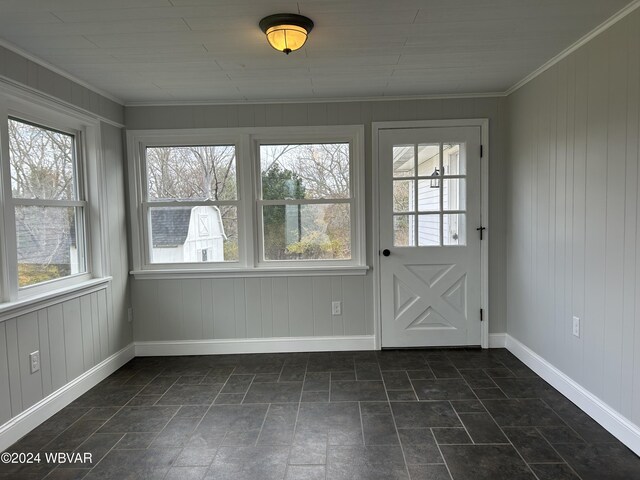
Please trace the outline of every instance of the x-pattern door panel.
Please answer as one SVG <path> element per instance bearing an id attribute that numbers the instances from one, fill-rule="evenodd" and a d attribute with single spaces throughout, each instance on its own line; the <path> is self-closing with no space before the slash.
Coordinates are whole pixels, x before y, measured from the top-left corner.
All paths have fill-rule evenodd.
<path id="1" fill-rule="evenodd" d="M 379 145 L 381 247 L 390 255 L 381 258 L 382 347 L 480 345 L 480 243 L 475 227 L 480 225 L 480 160 L 479 156 L 480 130 L 474 127 L 390 130 L 380 132 Z"/>

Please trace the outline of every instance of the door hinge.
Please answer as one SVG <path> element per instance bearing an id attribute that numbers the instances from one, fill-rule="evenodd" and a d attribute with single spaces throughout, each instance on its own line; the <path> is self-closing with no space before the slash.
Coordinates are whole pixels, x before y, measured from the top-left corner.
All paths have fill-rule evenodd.
<path id="1" fill-rule="evenodd" d="M 476 230 L 480 232 L 480 240 L 483 240 L 483 233 L 485 229 L 486 231 L 486 227 L 481 226 L 476 229 Z"/>
<path id="2" fill-rule="evenodd" d="M 480 158 L 483 158 L 483 145 L 480 145 Z"/>
<path id="3" fill-rule="evenodd" d="M 480 309 L 480 321 L 483 322 L 483 309 Z"/>

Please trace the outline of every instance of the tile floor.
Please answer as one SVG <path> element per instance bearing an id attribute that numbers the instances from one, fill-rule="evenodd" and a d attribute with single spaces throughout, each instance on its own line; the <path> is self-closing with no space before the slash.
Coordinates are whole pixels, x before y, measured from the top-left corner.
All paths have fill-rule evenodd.
<path id="1" fill-rule="evenodd" d="M 413 350 L 400 351 L 136 358 L 11 447 L 10 452 L 91 452 L 92 464 L 0 465 L 0 479 L 54 479 L 309 480 L 388 480 L 401 479 L 424 480 L 527 480 L 623 480 L 640 479 L 640 459 L 540 378 L 506 350 Z"/>

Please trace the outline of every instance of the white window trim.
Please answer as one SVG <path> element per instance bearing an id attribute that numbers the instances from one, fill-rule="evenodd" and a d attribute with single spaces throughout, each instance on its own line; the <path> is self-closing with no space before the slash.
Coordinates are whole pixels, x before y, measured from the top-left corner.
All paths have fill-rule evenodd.
<path id="1" fill-rule="evenodd" d="M 104 248 L 106 227 L 101 213 L 106 202 L 102 179 L 104 178 L 100 138 L 100 122 L 96 118 L 83 114 L 37 95 L 2 84 L 0 88 L 0 137 L 2 165 L 0 172 L 0 233 L 4 241 L 0 244 L 0 309 L 10 308 L 14 305 L 24 306 L 43 298 L 54 298 L 59 295 L 66 295 L 75 290 L 80 291 L 94 284 L 97 279 L 109 281 L 107 252 Z M 14 202 L 11 195 L 11 180 L 8 138 L 8 120 L 9 116 L 76 136 L 77 160 L 77 180 L 81 200 L 65 202 L 83 206 L 83 232 L 85 272 L 18 289 Z M 18 201 L 19 205 L 30 202 L 25 199 Z"/>
<path id="2" fill-rule="evenodd" d="M 365 231 L 364 125 L 350 125 L 348 126 L 232 128 L 212 129 L 139 130 L 127 131 L 127 144 L 129 159 L 129 188 L 133 267 L 131 273 L 137 278 L 159 279 L 164 278 L 197 278 L 312 275 L 363 275 L 367 273 Z M 260 262 L 259 231 L 261 220 L 258 216 L 257 205 L 259 190 L 260 167 L 257 152 L 259 143 L 287 143 L 350 142 L 353 216 L 352 221 L 352 259 L 343 261 L 326 261 L 316 260 L 288 262 Z M 195 145 L 235 144 L 238 181 L 238 208 L 239 262 L 154 264 L 149 261 L 147 228 L 143 207 L 146 191 L 146 171 L 144 153 L 146 146 L 176 146 Z M 197 204 L 207 204 L 198 200 Z"/>

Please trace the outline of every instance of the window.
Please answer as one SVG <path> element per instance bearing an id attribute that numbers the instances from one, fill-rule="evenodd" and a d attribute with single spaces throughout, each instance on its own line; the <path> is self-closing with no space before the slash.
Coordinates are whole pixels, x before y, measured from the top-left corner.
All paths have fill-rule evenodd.
<path id="1" fill-rule="evenodd" d="M 344 273 L 364 274 L 364 201 L 362 144 L 364 135 L 362 127 L 277 128 L 177 130 L 128 132 L 131 157 L 137 160 L 131 164 L 132 209 L 134 246 L 134 273 L 142 275 L 188 275 L 190 271 L 208 274 L 239 272 L 270 272 L 344 267 Z"/>
<path id="2" fill-rule="evenodd" d="M 145 147 L 147 199 L 143 203 L 149 230 L 150 263 L 238 262 L 238 205 L 235 145 L 201 145 L 197 146 L 173 146 Z M 207 252 L 208 248 L 211 252 L 210 258 Z"/>
<path id="3" fill-rule="evenodd" d="M 12 205 L 15 224 L 17 267 L 17 284 L 19 289 L 87 272 L 85 249 L 85 209 L 86 205 L 80 168 L 77 133 L 59 131 L 16 118 L 8 118 L 8 135 Z"/>
<path id="4" fill-rule="evenodd" d="M 354 200 L 351 194 L 350 151 L 348 143 L 323 143 L 319 144 L 300 144 L 260 145 L 261 198 L 258 203 L 261 214 L 262 236 L 261 241 L 262 261 L 309 260 L 351 260 L 351 208 Z"/>

